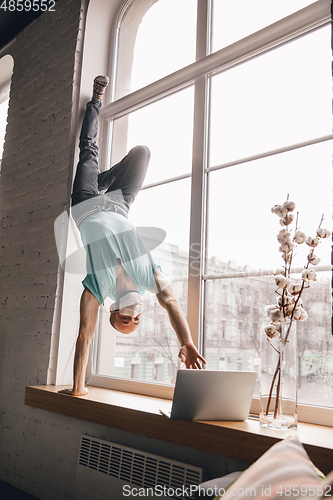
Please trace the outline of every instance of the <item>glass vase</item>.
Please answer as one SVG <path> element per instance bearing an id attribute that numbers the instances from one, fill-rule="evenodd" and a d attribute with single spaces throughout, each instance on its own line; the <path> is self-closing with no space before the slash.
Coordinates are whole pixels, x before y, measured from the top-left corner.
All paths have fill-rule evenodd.
<path id="1" fill-rule="evenodd" d="M 297 374 L 298 370 L 297 359 L 297 338 L 295 320 L 291 324 L 288 318 L 281 322 L 280 332 L 278 336 L 269 339 L 265 332 L 265 328 L 270 322 L 263 320 L 261 324 L 260 347 L 260 425 L 266 427 L 277 429 L 289 429 L 297 427 Z"/>

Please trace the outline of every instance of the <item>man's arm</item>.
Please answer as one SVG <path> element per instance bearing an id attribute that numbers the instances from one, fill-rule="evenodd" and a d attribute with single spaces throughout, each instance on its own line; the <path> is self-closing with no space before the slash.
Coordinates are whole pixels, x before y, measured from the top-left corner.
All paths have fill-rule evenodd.
<path id="1" fill-rule="evenodd" d="M 155 274 L 155 279 L 158 293 L 156 294 L 159 304 L 167 311 L 169 318 L 171 324 L 176 333 L 181 346 L 179 353 L 180 358 L 187 368 L 202 368 L 201 363 L 207 364 L 205 360 L 199 353 L 193 342 L 188 324 L 179 304 L 174 295 L 173 290 L 171 285 L 161 271 L 157 268 Z"/>
<path id="2" fill-rule="evenodd" d="M 87 394 L 88 391 L 85 387 L 85 380 L 89 351 L 89 347 L 95 331 L 99 306 L 99 302 L 91 292 L 86 287 L 81 295 L 80 310 L 80 323 L 79 332 L 76 344 L 76 348 L 74 362 L 74 385 L 72 389 L 66 389 L 60 392 L 76 396 L 81 396 Z"/>

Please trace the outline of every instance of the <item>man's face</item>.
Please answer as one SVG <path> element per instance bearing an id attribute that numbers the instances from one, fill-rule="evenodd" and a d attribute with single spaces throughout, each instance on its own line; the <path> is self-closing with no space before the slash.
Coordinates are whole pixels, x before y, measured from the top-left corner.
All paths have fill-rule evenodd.
<path id="1" fill-rule="evenodd" d="M 124 334 L 128 334 L 134 332 L 138 327 L 141 321 L 142 313 L 138 314 L 135 318 L 127 315 L 120 314 L 119 310 L 114 312 L 111 312 L 110 317 L 110 325 L 118 331 Z"/>

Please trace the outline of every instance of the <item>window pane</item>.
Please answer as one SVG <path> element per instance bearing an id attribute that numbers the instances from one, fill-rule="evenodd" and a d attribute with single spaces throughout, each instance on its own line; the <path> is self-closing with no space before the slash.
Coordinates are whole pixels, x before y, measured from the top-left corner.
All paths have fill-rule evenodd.
<path id="1" fill-rule="evenodd" d="M 212 78 L 212 88 L 210 130 L 210 166 L 217 165 L 230 161 L 331 133 L 331 65 L 330 28 L 327 27 Z"/>
<path id="2" fill-rule="evenodd" d="M 148 146 L 151 152 L 151 158 L 145 182 L 147 184 L 163 180 L 191 172 L 192 155 L 193 109 L 194 89 L 191 87 L 120 118 L 114 121 L 112 140 L 112 164 L 116 163 L 134 146 L 141 144 Z"/>
<path id="3" fill-rule="evenodd" d="M 260 323 L 263 317 L 263 311 L 266 305 L 277 302 L 272 281 L 269 277 L 241 277 L 234 279 L 213 280 L 207 282 L 206 289 L 205 314 L 205 355 L 209 369 L 222 370 L 258 370 L 260 351 Z M 330 329 L 331 303 L 331 273 L 322 273 L 308 294 L 303 296 L 305 306 L 309 315 L 307 321 L 296 323 L 297 332 L 299 370 L 298 403 L 331 407 L 333 396 L 333 339 Z M 229 266 L 221 263 L 221 272 L 235 273 L 235 266 Z M 259 397 L 259 381 L 257 381 L 254 395 Z"/>
<path id="4" fill-rule="evenodd" d="M 213 0 L 212 44 L 212 51 L 214 52 L 235 42 L 299 10 L 313 3 L 313 0 L 282 0 L 275 2 L 264 0 L 254 0 L 250 2 L 247 0 L 239 0 L 236 2 L 232 2 L 225 0 Z"/>
<path id="5" fill-rule="evenodd" d="M 120 27 L 116 87 L 115 100 L 194 62 L 196 49 L 196 14 L 197 2 L 190 0 L 138 0 L 127 10 Z"/>
<path id="6" fill-rule="evenodd" d="M 286 200 L 287 194 L 294 201 L 299 212 L 299 225 L 306 234 L 311 235 L 315 233 L 323 213 L 325 214 L 324 226 L 331 228 L 332 202 L 332 174 L 331 163 L 332 141 L 326 142 L 216 171 L 209 174 L 209 189 L 207 254 L 208 258 L 217 257 L 224 262 L 234 261 L 241 266 L 250 266 L 254 269 L 276 269 L 279 256 L 276 235 L 280 228 L 277 216 L 271 213 L 271 207 Z M 325 242 L 319 248 L 321 264 L 330 264 L 330 245 Z M 299 265 L 303 266 L 305 248 L 300 247 L 298 257 Z"/>
<path id="7" fill-rule="evenodd" d="M 212 369 L 249 369 L 256 366 L 256 358 L 259 354 L 259 324 L 264 315 L 265 306 L 276 302 L 275 286 L 271 279 L 271 273 L 244 278 L 241 273 L 255 273 L 261 270 L 273 270 L 283 265 L 276 236 L 281 228 L 277 216 L 271 213 L 271 206 L 283 203 L 288 195 L 296 204 L 296 208 L 299 213 L 298 227 L 308 235 L 314 235 L 324 213 L 325 217 L 322 227 L 332 230 L 332 180 L 331 161 L 332 141 L 209 173 L 209 208 L 206 275 L 231 274 L 234 278 L 208 281 L 206 287 L 205 339 L 206 343 L 206 355 Z M 333 337 L 331 333 L 332 294 L 331 287 L 331 272 L 318 272 L 317 280 L 302 295 L 303 306 L 308 313 L 308 320 L 297 324 L 299 347 L 300 373 L 299 402 L 332 406 L 333 366 Z M 331 240 L 323 240 L 315 253 L 321 260 L 319 265 L 329 267 L 331 263 Z M 292 267 L 301 268 L 307 263 L 308 246 L 298 246 Z"/>
<path id="8" fill-rule="evenodd" d="M 183 252 L 188 252 L 189 241 L 190 199 L 191 178 L 147 189 L 140 191 L 133 204 L 129 216 L 130 219 L 136 227 L 141 226 L 149 226 L 162 228 L 166 233 L 165 243 L 172 245 L 178 248 Z"/>
<path id="9" fill-rule="evenodd" d="M 129 335 L 123 335 L 118 333 L 109 326 L 107 312 L 106 319 L 102 322 L 99 337 L 99 352 L 97 370 L 99 374 L 150 382 L 158 382 L 166 384 L 173 384 L 179 365 L 178 355 L 179 345 L 176 335 L 171 326 L 166 312 L 158 303 L 154 295 L 147 293 L 144 296 L 145 307 L 139 328 L 133 333 Z M 130 218 L 136 227 L 143 226 L 158 227 L 166 230 L 166 238 L 162 245 L 152 252 L 153 260 L 161 266 L 163 272 L 170 280 L 176 297 L 186 316 L 187 306 L 187 287 L 190 191 L 190 178 L 146 190 L 140 192 L 131 209 Z"/>
<path id="10" fill-rule="evenodd" d="M 205 316 L 205 354 L 208 368 L 214 370 L 234 370 L 238 371 L 257 370 L 260 353 L 260 337 L 259 333 L 260 322 L 263 316 L 262 311 L 267 304 L 274 300 L 274 291 L 269 278 L 264 277 L 258 278 L 244 278 L 216 280 L 208 281 L 206 285 Z M 211 264 L 216 269 L 219 265 L 221 273 L 234 273 L 236 265 L 232 263 L 215 262 L 212 259 Z M 259 387 L 257 382 L 255 391 L 255 395 L 259 395 Z"/>

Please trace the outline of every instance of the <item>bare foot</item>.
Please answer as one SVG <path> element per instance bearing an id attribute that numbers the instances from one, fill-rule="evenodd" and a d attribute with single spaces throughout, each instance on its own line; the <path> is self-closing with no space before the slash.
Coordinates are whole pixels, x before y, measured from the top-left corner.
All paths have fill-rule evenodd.
<path id="1" fill-rule="evenodd" d="M 74 393 L 72 388 L 64 389 L 57 392 L 60 393 L 61 393 L 74 396 L 84 396 L 88 394 L 89 392 L 87 388 L 85 387 L 83 391 L 83 393 Z"/>

